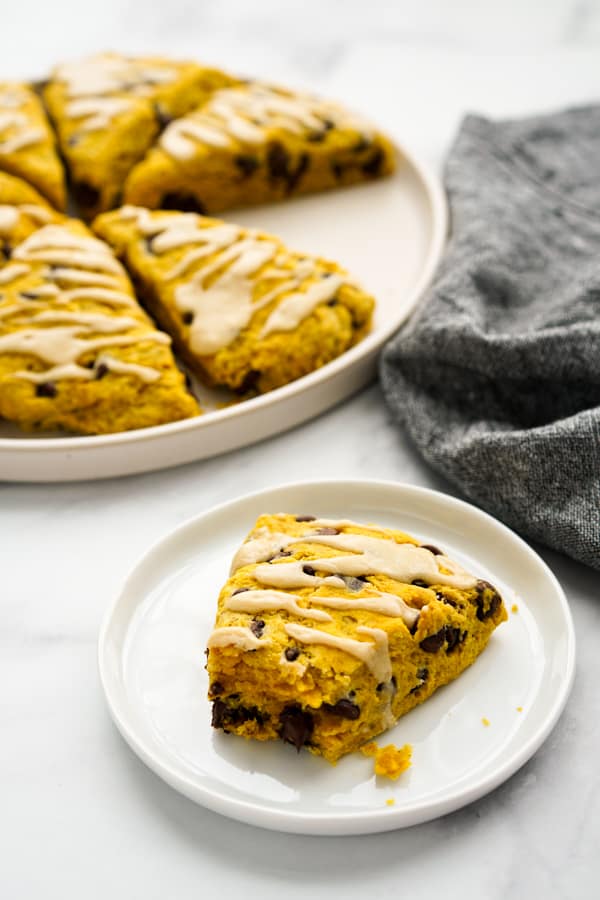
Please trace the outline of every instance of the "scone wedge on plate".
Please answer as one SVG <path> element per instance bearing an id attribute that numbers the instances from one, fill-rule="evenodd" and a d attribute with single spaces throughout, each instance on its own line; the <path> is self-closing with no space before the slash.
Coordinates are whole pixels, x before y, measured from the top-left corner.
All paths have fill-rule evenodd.
<path id="1" fill-rule="evenodd" d="M 346 520 L 317 519 L 307 515 L 262 515 L 233 560 L 230 576 L 220 594 L 215 628 L 209 638 L 207 663 L 213 726 L 237 735 L 260 740 L 280 739 L 336 762 L 342 755 L 358 749 L 471 665 L 485 648 L 493 630 L 508 617 L 501 597 L 494 586 L 473 576 L 436 547 L 422 544 L 404 532 Z"/>
<path id="2" fill-rule="evenodd" d="M 204 102 L 214 90 L 235 82 L 233 78 L 220 71 L 191 62 L 174 61 L 160 57 L 129 57 L 112 52 L 57 66 L 44 90 L 45 101 L 58 133 L 61 151 L 68 165 L 74 195 L 84 217 L 89 220 L 98 213 L 117 205 L 125 178 L 133 165 L 141 159 L 167 122 Z"/>
<path id="3" fill-rule="evenodd" d="M 169 124 L 156 144 L 128 176 L 124 191 L 124 202 L 154 208 L 174 208 L 211 214 L 231 208 L 273 201 L 368 180 L 391 173 L 395 167 L 396 152 L 390 140 L 365 120 L 336 103 L 255 82 L 218 90 L 200 109 Z"/>
<path id="4" fill-rule="evenodd" d="M 64 170 L 56 149 L 54 136 L 40 99 L 28 85 L 12 82 L 0 82 L 0 170 L 21 178 L 30 184 L 58 209 L 64 210 L 66 199 Z"/>
<path id="5" fill-rule="evenodd" d="M 164 330 L 173 336 L 176 349 L 191 369 L 208 384 L 224 386 L 238 392 L 264 392 L 285 384 L 329 362 L 361 339 L 369 329 L 375 301 L 334 263 L 292 252 L 276 237 L 197 214 L 124 207 L 99 217 L 94 223 L 95 232 L 111 244 L 132 275 L 144 303 Z"/>
<path id="6" fill-rule="evenodd" d="M 136 300 L 128 276 L 107 245 L 94 237 L 82 223 L 64 218 L 41 226 L 35 204 L 0 205 L 0 240 L 10 249 L 9 257 L 0 259 L 0 416 L 27 429 L 62 429 L 87 434 L 115 432 L 161 424 L 196 415 L 200 411 L 173 359 L 169 336 L 157 330 Z"/>

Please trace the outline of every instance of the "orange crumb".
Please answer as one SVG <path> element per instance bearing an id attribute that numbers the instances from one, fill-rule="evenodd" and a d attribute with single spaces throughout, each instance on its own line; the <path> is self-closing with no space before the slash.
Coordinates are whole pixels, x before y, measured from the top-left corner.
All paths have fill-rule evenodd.
<path id="1" fill-rule="evenodd" d="M 407 744 L 399 748 L 392 743 L 380 749 L 375 742 L 371 742 L 361 747 L 361 753 L 368 757 L 375 757 L 374 769 L 375 775 L 382 776 L 395 780 L 411 765 L 412 746 Z"/>
<path id="2" fill-rule="evenodd" d="M 482 720 L 481 719 L 483 725 L 487 727 L 490 725 L 490 721 L 485 717 L 483 717 Z"/>
<path id="3" fill-rule="evenodd" d="M 395 800 L 393 797 L 391 798 L 386 799 L 386 805 L 388 806 L 392 806 L 395 804 Z"/>
<path id="4" fill-rule="evenodd" d="M 518 612 L 518 605 L 515 603 L 513 603 L 511 607 L 511 612 L 514 614 Z"/>
<path id="5" fill-rule="evenodd" d="M 521 706 L 519 706 L 515 709 L 519 712 L 522 712 L 523 711 L 523 707 Z"/>

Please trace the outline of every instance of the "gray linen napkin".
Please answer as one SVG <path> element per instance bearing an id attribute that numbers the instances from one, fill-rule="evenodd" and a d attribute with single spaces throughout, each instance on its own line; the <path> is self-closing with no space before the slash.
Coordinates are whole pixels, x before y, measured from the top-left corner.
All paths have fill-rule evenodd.
<path id="1" fill-rule="evenodd" d="M 600 105 L 518 121 L 493 122 L 474 116 L 466 117 L 447 161 L 446 180 L 451 212 L 451 237 L 445 258 L 423 305 L 383 352 L 380 381 L 393 416 L 404 425 L 427 461 L 477 503 L 522 533 L 600 569 Z"/>

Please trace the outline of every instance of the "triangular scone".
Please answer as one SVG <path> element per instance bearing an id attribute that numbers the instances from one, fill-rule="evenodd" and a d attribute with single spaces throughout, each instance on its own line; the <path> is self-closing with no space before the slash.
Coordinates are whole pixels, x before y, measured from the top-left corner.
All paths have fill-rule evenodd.
<path id="1" fill-rule="evenodd" d="M 66 201 L 64 170 L 56 150 L 54 136 L 40 100 L 31 88 L 20 83 L 0 82 L 0 170 L 10 173 L 27 181 L 58 209 L 64 210 Z"/>
<path id="2" fill-rule="evenodd" d="M 396 530 L 345 520 L 318 519 L 309 515 L 262 515 L 234 558 L 230 576 L 219 597 L 215 628 L 208 641 L 209 698 L 213 701 L 212 726 L 257 740 L 280 739 L 335 762 L 342 755 L 358 749 L 471 665 L 486 646 L 494 629 L 508 617 L 500 594 L 489 582 L 478 579 L 435 547 Z"/>
<path id="3" fill-rule="evenodd" d="M 10 258 L 14 247 L 34 231 L 47 224 L 59 223 L 65 220 L 65 216 L 57 211 L 33 188 L 21 179 L 0 171 L 0 265 Z"/>
<path id="4" fill-rule="evenodd" d="M 151 145 L 167 121 L 188 111 L 204 101 L 217 88 L 233 83 L 233 79 L 222 72 L 190 62 L 178 62 L 158 57 L 135 58 L 116 54 L 102 54 L 77 62 L 64 64 L 56 68 L 44 91 L 45 101 L 58 132 L 61 151 L 68 165 L 74 195 L 84 217 L 89 218 L 116 205 L 127 173 Z"/>
<path id="5" fill-rule="evenodd" d="M 199 411 L 195 400 L 186 389 L 184 379 L 172 356 L 169 336 L 156 330 L 135 299 L 128 276 L 107 245 L 97 239 L 79 222 L 67 219 L 61 224 L 50 224 L 34 230 L 23 241 L 12 248 L 11 258 L 0 264 L 0 416 L 29 429 L 62 429 L 89 434 L 115 432 L 156 425 L 196 415 Z M 27 228 L 27 213 L 15 206 L 14 229 Z M 9 208 L 0 206 L 0 217 Z"/>
<path id="6" fill-rule="evenodd" d="M 162 134 L 157 144 L 132 171 L 127 180 L 124 193 L 125 202 L 153 208 L 174 208 L 207 213 L 217 212 L 230 208 L 267 202 L 371 179 L 392 172 L 395 166 L 395 149 L 387 138 L 362 119 L 337 104 L 310 96 L 253 83 L 218 91 L 201 109 L 170 124 Z"/>
<path id="7" fill-rule="evenodd" d="M 113 246 L 133 276 L 143 301 L 164 330 L 172 335 L 178 352 L 198 376 L 210 384 L 226 386 L 236 391 L 268 391 L 308 373 L 334 359 L 364 336 L 370 325 L 374 301 L 334 263 L 288 251 L 278 238 L 193 213 L 150 211 L 135 207 L 125 207 L 97 218 L 93 229 Z"/>

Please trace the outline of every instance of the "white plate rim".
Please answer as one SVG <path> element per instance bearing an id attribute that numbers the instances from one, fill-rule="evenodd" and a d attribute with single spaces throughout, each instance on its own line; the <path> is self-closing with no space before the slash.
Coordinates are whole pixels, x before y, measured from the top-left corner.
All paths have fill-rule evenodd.
<path id="1" fill-rule="evenodd" d="M 402 143 L 394 141 L 404 163 L 412 169 L 423 189 L 431 210 L 431 236 L 428 252 L 419 278 L 407 295 L 406 303 L 400 315 L 391 319 L 340 356 L 318 369 L 278 389 L 236 405 L 205 413 L 200 417 L 107 435 L 100 435 L 22 438 L 0 437 L 0 459 L 3 453 L 32 453 L 37 456 L 43 451 L 66 451 L 74 453 L 111 446 L 143 442 L 188 431 L 202 431 L 228 419 L 246 416 L 281 401 L 291 400 L 298 394 L 331 380 L 343 370 L 357 364 L 380 348 L 413 312 L 420 298 L 432 279 L 445 246 L 448 226 L 448 208 L 445 192 L 440 179 L 426 163 L 419 159 Z"/>
<path id="2" fill-rule="evenodd" d="M 156 541 L 136 562 L 106 613 L 99 633 L 97 658 L 101 684 L 112 720 L 127 744 L 152 771 L 177 791 L 199 805 L 233 819 L 272 830 L 301 834 L 326 836 L 375 833 L 399 829 L 432 820 L 457 810 L 488 794 L 518 771 L 542 745 L 555 726 L 564 709 L 572 688 L 575 675 L 576 644 L 574 626 L 568 602 L 557 578 L 542 558 L 513 530 L 478 507 L 443 492 L 407 483 L 375 479 L 319 479 L 308 481 L 288 482 L 248 493 L 212 507 L 188 519 Z M 202 520 L 263 496 L 267 497 L 275 492 L 332 485 L 352 489 L 386 488 L 437 502 L 493 525 L 506 540 L 516 545 L 529 561 L 540 567 L 555 592 L 566 630 L 566 670 L 558 692 L 541 726 L 506 760 L 466 789 L 462 786 L 441 798 L 414 803 L 407 812 L 406 808 L 328 813 L 309 813 L 276 809 L 249 801 L 227 797 L 204 787 L 156 758 L 119 710 L 119 701 L 111 691 L 109 639 L 111 624 L 130 582 L 153 555 L 166 543 L 173 540 Z"/>

